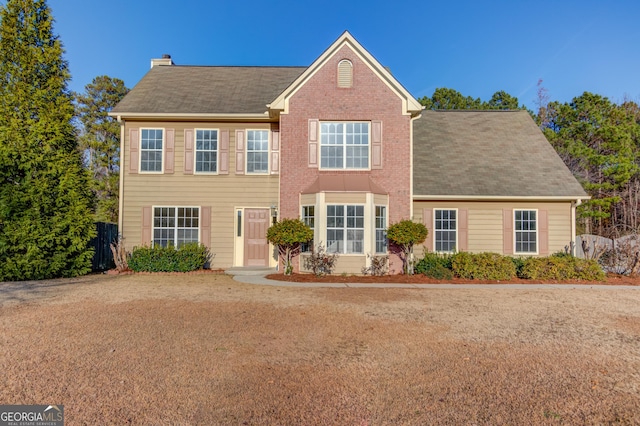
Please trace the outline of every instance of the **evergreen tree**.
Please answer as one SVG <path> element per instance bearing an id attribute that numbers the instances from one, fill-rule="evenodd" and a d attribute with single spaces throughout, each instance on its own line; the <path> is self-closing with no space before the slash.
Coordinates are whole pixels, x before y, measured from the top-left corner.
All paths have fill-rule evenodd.
<path id="1" fill-rule="evenodd" d="M 128 90 L 122 80 L 105 76 L 99 76 L 94 78 L 91 84 L 85 85 L 85 94 L 76 94 L 77 112 L 82 128 L 80 139 L 80 145 L 85 155 L 87 165 L 92 178 L 92 187 L 96 200 L 96 221 L 117 222 L 118 216 L 120 127 L 116 120 L 108 116 L 109 111 L 127 94 Z"/>
<path id="2" fill-rule="evenodd" d="M 466 109 L 482 109 L 482 103 L 480 99 L 462 95 L 461 93 L 453 89 L 445 88 L 437 88 L 434 92 L 431 98 L 424 97 L 418 100 L 426 109 L 439 110 Z"/>
<path id="3" fill-rule="evenodd" d="M 592 198 L 581 206 L 580 210 L 585 226 L 585 232 L 614 237 L 637 229 L 639 224 L 637 212 L 638 208 L 637 188 L 640 171 L 640 118 L 637 105 L 631 101 L 618 105 L 599 95 L 586 92 L 569 103 L 550 102 L 547 109 L 548 122 L 543 130 L 549 141 Z"/>
<path id="4" fill-rule="evenodd" d="M 494 93 L 489 101 L 485 102 L 478 98 L 473 98 L 469 96 L 465 96 L 456 90 L 447 88 L 437 88 L 431 97 L 423 97 L 418 100 L 426 109 L 437 110 L 492 110 L 496 109 L 511 110 L 525 109 L 524 105 L 519 107 L 517 98 L 504 91 L 499 91 Z"/>
<path id="5" fill-rule="evenodd" d="M 498 91 L 493 94 L 491 99 L 487 102 L 483 104 L 483 109 L 516 110 L 521 109 L 518 104 L 518 98 L 513 96 L 508 93 L 504 91 Z M 524 106 L 521 108 L 524 109 Z"/>
<path id="6" fill-rule="evenodd" d="M 91 209 L 92 200 L 88 177 L 83 167 L 72 123 L 74 110 L 67 84 L 70 76 L 60 40 L 53 32 L 51 12 L 45 0 L 7 0 L 5 6 L 0 7 L 0 281 L 38 279 L 80 275 L 89 271 L 92 253 L 87 244 L 95 233 Z"/>

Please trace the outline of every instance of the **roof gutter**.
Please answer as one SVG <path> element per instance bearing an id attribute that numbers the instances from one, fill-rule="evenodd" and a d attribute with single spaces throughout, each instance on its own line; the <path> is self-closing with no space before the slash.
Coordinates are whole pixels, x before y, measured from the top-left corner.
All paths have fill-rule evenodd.
<path id="1" fill-rule="evenodd" d="M 128 112 L 109 112 L 108 115 L 115 118 L 120 119 L 134 120 L 136 119 L 159 120 L 182 120 L 184 121 L 191 120 L 252 120 L 269 121 L 272 119 L 268 111 L 263 112 L 265 113 L 150 113 Z"/>
<path id="2" fill-rule="evenodd" d="M 451 200 L 462 201 L 568 201 L 579 202 L 590 199 L 591 197 L 587 195 L 583 196 L 512 196 L 477 195 L 413 195 L 413 201 L 447 201 Z"/>

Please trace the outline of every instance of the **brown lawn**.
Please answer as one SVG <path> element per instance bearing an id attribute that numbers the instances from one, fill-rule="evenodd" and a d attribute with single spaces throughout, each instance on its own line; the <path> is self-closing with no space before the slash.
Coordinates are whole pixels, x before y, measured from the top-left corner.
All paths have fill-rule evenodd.
<path id="1" fill-rule="evenodd" d="M 250 425 L 513 424 L 640 424 L 640 292 L 638 288 L 497 289 L 291 288 L 240 284 L 223 275 L 155 275 L 96 276 L 34 283 L 0 283 L 0 404 L 64 404 L 67 424 L 245 424 Z"/>

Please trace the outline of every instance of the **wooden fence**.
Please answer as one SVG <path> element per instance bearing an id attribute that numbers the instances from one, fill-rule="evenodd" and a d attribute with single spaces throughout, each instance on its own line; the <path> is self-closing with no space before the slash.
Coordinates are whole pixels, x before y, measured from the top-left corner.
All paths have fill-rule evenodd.
<path id="1" fill-rule="evenodd" d="M 90 241 L 90 247 L 94 247 L 94 254 L 92 262 L 92 271 L 96 272 L 109 270 L 115 267 L 113 256 L 110 248 L 110 244 L 118 239 L 118 229 L 117 224 L 101 222 L 96 222 L 97 236 Z"/>

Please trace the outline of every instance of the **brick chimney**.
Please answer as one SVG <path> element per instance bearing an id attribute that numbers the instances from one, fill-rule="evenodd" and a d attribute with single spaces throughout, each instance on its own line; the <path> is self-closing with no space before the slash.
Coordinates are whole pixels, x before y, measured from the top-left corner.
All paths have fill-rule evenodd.
<path id="1" fill-rule="evenodd" d="M 155 67 L 156 66 L 161 66 L 174 65 L 174 64 L 171 58 L 171 55 L 167 54 L 163 54 L 161 58 L 151 59 L 151 68 Z"/>

